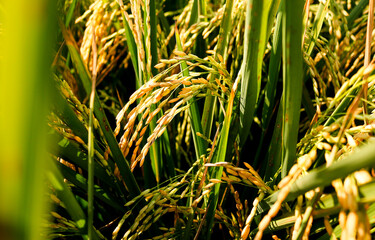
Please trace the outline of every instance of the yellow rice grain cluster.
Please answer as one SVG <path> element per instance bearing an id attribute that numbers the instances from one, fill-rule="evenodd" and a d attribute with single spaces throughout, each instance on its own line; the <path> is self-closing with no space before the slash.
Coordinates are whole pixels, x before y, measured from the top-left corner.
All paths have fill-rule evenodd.
<path id="1" fill-rule="evenodd" d="M 253 219 L 256 213 L 257 208 L 259 203 L 264 197 L 264 192 L 260 192 L 259 196 L 254 199 L 253 203 L 253 207 L 250 213 L 246 219 L 245 226 L 242 231 L 241 234 L 241 240 L 246 240 L 250 232 L 250 226 Z"/>
<path id="2" fill-rule="evenodd" d="M 80 17 L 76 19 L 76 23 L 83 21 L 87 16 L 86 27 L 83 36 L 82 42 L 80 47 L 80 51 L 84 62 L 92 73 L 93 64 L 91 54 L 92 49 L 93 27 L 95 34 L 95 41 L 98 47 L 98 57 L 96 72 L 98 72 L 98 82 L 100 82 L 104 77 L 114 66 L 119 59 L 125 52 L 123 50 L 120 55 L 118 51 L 120 45 L 125 40 L 122 36 L 122 34 L 118 34 L 113 26 L 113 22 L 119 17 L 120 13 L 116 2 L 109 2 L 101 0 L 97 0 L 92 3 L 87 11 Z"/>
<path id="3" fill-rule="evenodd" d="M 183 221 L 179 223 L 185 224 L 179 214 L 187 215 L 193 213 L 203 215 L 205 214 L 207 209 L 201 208 L 197 206 L 202 199 L 209 194 L 212 188 L 216 184 L 210 183 L 204 186 L 204 190 L 200 195 L 196 195 L 192 206 L 187 207 L 178 205 L 178 201 L 182 198 L 189 198 L 193 196 L 185 193 L 191 190 L 192 185 L 197 181 L 200 174 L 195 175 L 195 179 L 189 179 L 191 176 L 191 171 L 198 165 L 200 161 L 196 161 L 190 169 L 183 176 L 180 181 L 177 181 L 165 187 L 154 189 L 146 189 L 130 201 L 125 204 L 126 207 L 130 207 L 138 203 L 141 199 L 145 199 L 147 203 L 138 213 L 133 222 L 131 227 L 129 227 L 121 239 L 133 239 L 141 235 L 145 231 L 150 228 L 152 224 L 156 223 L 158 219 L 168 213 L 175 213 L 174 225 L 179 221 Z M 132 214 L 132 210 L 125 213 L 120 223 L 112 233 L 113 239 L 116 238 L 126 219 Z M 221 221 L 230 227 L 232 223 L 229 223 L 229 219 L 223 214 L 217 211 L 215 215 L 215 218 Z M 174 231 L 174 228 L 167 228 L 163 227 L 161 231 Z M 205 167 L 201 166 L 198 171 L 202 172 Z M 163 235 L 154 238 L 159 240 L 161 236 L 168 236 L 164 233 Z M 181 191 L 186 186 L 185 190 Z"/>
<path id="4" fill-rule="evenodd" d="M 371 175 L 365 170 L 361 170 L 346 178 L 343 182 L 339 179 L 332 182 L 337 194 L 338 199 L 341 206 L 341 210 L 339 214 L 339 223 L 342 229 L 341 239 L 345 240 L 354 239 L 371 239 L 369 218 L 368 218 L 365 205 L 358 202 L 358 188 L 357 184 L 363 184 L 368 182 L 372 180 Z"/>
<path id="5" fill-rule="evenodd" d="M 263 233 L 266 229 L 271 221 L 272 218 L 276 216 L 279 211 L 281 207 L 282 202 L 285 200 L 289 193 L 291 184 L 301 175 L 301 173 L 307 170 L 315 160 L 317 156 L 316 147 L 309 152 L 309 153 L 302 156 L 298 159 L 296 164 L 292 166 L 287 176 L 285 177 L 279 182 L 278 187 L 281 189 L 278 195 L 277 200 L 272 206 L 268 213 L 264 216 L 259 225 L 259 230 L 255 237 L 256 240 L 262 239 Z"/>
<path id="6" fill-rule="evenodd" d="M 162 72 L 151 79 L 132 94 L 124 107 L 118 114 L 116 118 L 117 124 L 115 131 L 115 135 L 119 135 L 121 128 L 121 123 L 125 121 L 124 131 L 119 144 L 121 149 L 126 157 L 132 149 L 130 162 L 132 171 L 138 163 L 142 166 L 145 158 L 153 142 L 162 135 L 174 117 L 186 111 L 189 107 L 189 101 L 195 97 L 205 97 L 207 93 L 207 89 L 210 89 L 210 93 L 220 97 L 221 101 L 226 101 L 220 93 L 224 93 L 224 96 L 229 95 L 229 91 L 224 91 L 227 87 L 223 85 L 219 86 L 214 82 L 210 83 L 207 79 L 200 77 L 203 73 L 191 71 L 195 68 L 202 68 L 210 70 L 215 70 L 210 66 L 216 66 L 221 72 L 220 74 L 221 78 L 226 79 L 230 79 L 230 75 L 225 69 L 223 65 L 215 61 L 213 58 L 203 59 L 191 54 L 187 55 L 184 52 L 174 51 L 176 57 L 169 60 L 161 60 L 162 66 L 171 65 L 167 69 Z M 189 61 L 191 66 L 189 76 L 185 77 L 181 72 L 175 74 L 169 75 L 183 61 Z M 156 118 L 156 126 L 145 141 L 145 145 L 141 146 L 144 136 L 150 124 Z M 133 104 L 137 104 L 134 108 L 130 109 Z M 226 80 L 225 83 L 231 84 L 229 80 Z M 163 113 L 166 108 L 167 110 Z"/>

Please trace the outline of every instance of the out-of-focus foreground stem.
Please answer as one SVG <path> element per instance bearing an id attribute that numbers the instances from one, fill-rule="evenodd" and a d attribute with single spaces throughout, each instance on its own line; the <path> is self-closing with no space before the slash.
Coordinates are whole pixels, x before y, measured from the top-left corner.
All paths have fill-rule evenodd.
<path id="1" fill-rule="evenodd" d="M 45 167 L 46 155 L 45 149 L 46 145 L 46 117 L 48 100 L 50 60 L 52 55 L 48 51 L 53 48 L 55 1 L 36 0 L 34 1 L 1 1 L 0 6 L 0 105 L 1 112 L 0 129 L 1 134 L 0 143 L 0 239 L 40 239 L 42 214 L 45 209 L 43 175 Z"/>

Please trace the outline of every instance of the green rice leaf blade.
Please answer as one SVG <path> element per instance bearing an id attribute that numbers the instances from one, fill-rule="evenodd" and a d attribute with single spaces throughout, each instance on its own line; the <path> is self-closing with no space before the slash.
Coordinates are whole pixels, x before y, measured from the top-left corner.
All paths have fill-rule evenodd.
<path id="1" fill-rule="evenodd" d="M 87 179 L 85 178 L 80 174 L 74 171 L 68 167 L 63 164 L 58 162 L 57 164 L 60 171 L 66 179 L 77 187 L 81 189 L 86 192 L 87 192 L 88 188 Z M 110 195 L 109 191 L 108 191 L 97 185 L 94 185 L 94 194 L 95 198 L 99 199 L 105 203 L 109 206 L 114 208 L 118 211 L 123 212 L 125 211 L 123 204 L 119 203 L 116 199 L 116 197 Z"/>
<path id="2" fill-rule="evenodd" d="M 85 235 L 87 227 L 87 219 L 85 214 L 75 197 L 68 186 L 64 181 L 64 178 L 61 173 L 56 166 L 52 159 L 51 160 L 49 166 L 49 170 L 46 172 L 47 178 L 55 190 L 57 196 L 63 203 L 67 211 L 72 218 L 72 220 L 76 223 L 77 227 L 81 230 L 83 239 L 89 238 Z M 97 230 L 93 230 L 93 239 L 100 239 L 96 231 Z"/>
<path id="3" fill-rule="evenodd" d="M 116 163 L 124 180 L 128 190 L 131 196 L 137 196 L 140 192 L 139 187 L 129 166 L 122 153 L 114 136 L 112 131 L 97 94 L 95 94 L 94 114 L 97 119 L 102 130 L 105 138 L 110 148 L 112 156 Z M 91 79 L 86 67 L 83 62 L 77 46 L 71 34 L 62 26 L 61 27 L 65 40 L 72 58 L 72 61 L 79 74 L 80 78 L 87 94 L 88 96 L 91 91 Z"/>
<path id="4" fill-rule="evenodd" d="M 245 30 L 244 49 L 244 55 L 242 65 L 241 99 L 240 110 L 240 146 L 243 146 L 248 136 L 253 119 L 260 90 L 262 64 L 267 38 L 267 22 L 270 5 L 270 0 L 262 1 L 250 0 L 247 5 Z"/>
<path id="5" fill-rule="evenodd" d="M 290 186 L 290 191 L 285 201 L 289 201 L 293 200 L 300 195 L 310 190 L 314 189 L 318 187 L 324 187 L 330 185 L 332 181 L 336 179 L 345 177 L 349 174 L 363 168 L 374 167 L 375 165 L 375 151 L 373 151 L 375 144 L 374 142 L 372 142 L 360 147 L 352 153 L 344 158 L 333 163 L 329 167 L 325 167 L 325 166 L 312 170 L 306 175 L 296 180 L 297 181 Z M 270 207 L 277 199 L 279 192 L 276 192 L 270 196 L 265 199 L 262 204 L 258 208 L 261 212 Z"/>
<path id="6" fill-rule="evenodd" d="M 303 68 L 302 70 L 302 23 L 303 1 L 292 2 L 288 1 L 283 1 L 283 37 L 282 46 L 283 44 L 283 109 L 283 152 L 283 163 L 281 177 L 285 177 L 296 159 L 296 148 L 299 126 L 300 110 L 302 94 Z"/>
<path id="7" fill-rule="evenodd" d="M 197 132 L 202 133 L 203 131 L 201 123 L 201 118 L 199 110 L 197 103 L 194 98 L 189 101 L 190 106 L 189 111 L 189 115 L 191 120 L 192 132 L 193 139 L 195 148 L 195 154 L 197 159 L 199 159 L 201 155 L 205 154 L 207 147 L 207 142 L 201 138 L 196 135 Z M 182 62 L 181 65 L 181 69 L 183 73 L 183 76 L 189 76 L 189 71 L 186 62 Z M 180 37 L 178 31 L 176 31 L 176 37 L 177 49 L 182 52 L 182 46 Z"/>
<path id="8" fill-rule="evenodd" d="M 231 31 L 232 26 L 231 24 L 233 7 L 234 0 L 227 0 L 225 6 L 224 15 L 220 27 L 219 34 L 218 38 L 217 49 L 215 53 L 216 60 L 219 53 L 225 60 L 227 52 L 226 51 L 228 47 L 228 43 Z M 216 107 L 217 97 L 210 94 L 210 90 L 209 89 L 206 98 L 205 96 L 204 110 L 203 108 L 202 123 L 203 133 L 207 138 L 211 138 L 211 132 L 213 123 L 214 115 L 214 110 Z M 213 75 L 210 80 L 214 81 L 218 76 L 214 74 Z"/>

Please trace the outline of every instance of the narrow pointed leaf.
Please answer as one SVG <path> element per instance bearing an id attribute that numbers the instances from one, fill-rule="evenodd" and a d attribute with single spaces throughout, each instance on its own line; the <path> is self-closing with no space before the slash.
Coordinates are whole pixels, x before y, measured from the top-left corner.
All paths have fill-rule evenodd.
<path id="1" fill-rule="evenodd" d="M 374 152 L 375 143 L 371 142 L 362 147 L 360 147 L 355 151 L 346 157 L 333 163 L 328 167 L 321 167 L 308 172 L 308 174 L 296 180 L 290 188 L 290 192 L 285 200 L 286 202 L 293 200 L 300 195 L 310 190 L 314 189 L 318 187 L 322 187 L 330 185 L 332 181 L 336 179 L 345 177 L 349 174 L 363 168 L 374 167 L 375 165 L 375 150 Z M 265 199 L 258 209 L 259 210 L 264 211 L 276 201 L 279 193 L 278 191 Z"/>
<path id="2" fill-rule="evenodd" d="M 283 47 L 283 109 L 283 153 L 283 163 L 281 175 L 283 178 L 287 175 L 296 158 L 296 148 L 299 126 L 300 110 L 302 94 L 302 84 L 303 78 L 302 61 L 302 23 L 303 1 L 292 2 L 288 1 L 283 1 L 283 21 L 282 25 L 283 33 L 283 39 L 282 43 Z"/>
<path id="3" fill-rule="evenodd" d="M 137 196 L 140 192 L 140 190 L 132 172 L 131 171 L 128 164 L 123 155 L 113 134 L 113 132 L 110 126 L 107 118 L 102 107 L 99 99 L 95 93 L 94 115 L 97 119 L 105 137 L 110 147 L 112 156 L 116 163 L 125 182 L 127 188 L 132 196 Z M 80 78 L 88 96 L 91 89 L 91 79 L 86 67 L 83 62 L 77 46 L 73 37 L 62 25 L 61 27 L 65 40 L 72 58 L 72 61 L 79 74 Z"/>
<path id="4" fill-rule="evenodd" d="M 245 29 L 244 50 L 244 55 L 242 65 L 241 99 L 240 108 L 240 146 L 243 146 L 250 131 L 251 124 L 252 124 L 256 106 L 260 90 L 262 64 L 267 38 L 267 21 L 268 17 L 270 0 L 260 1 L 254 0 L 250 0 L 247 4 Z"/>

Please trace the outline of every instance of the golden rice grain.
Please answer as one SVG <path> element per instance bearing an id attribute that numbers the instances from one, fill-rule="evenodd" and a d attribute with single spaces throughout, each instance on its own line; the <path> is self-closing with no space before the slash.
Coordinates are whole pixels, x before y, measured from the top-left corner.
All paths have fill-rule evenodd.
<path id="1" fill-rule="evenodd" d="M 213 50 L 207 50 L 206 53 L 209 54 L 214 55 L 215 53 L 215 51 Z"/>
<path id="2" fill-rule="evenodd" d="M 271 220 L 271 217 L 268 215 L 266 215 L 261 221 L 258 226 L 259 231 L 258 232 L 257 237 L 258 235 L 258 234 L 263 232 L 268 226 Z M 255 239 L 260 239 L 256 237 Z"/>
<path id="3" fill-rule="evenodd" d="M 276 201 L 272 206 L 269 211 L 268 214 L 271 218 L 272 218 L 277 215 L 277 214 L 279 211 L 281 207 L 281 201 Z"/>
<path id="4" fill-rule="evenodd" d="M 208 81 L 203 78 L 199 78 L 197 79 L 191 79 L 192 83 L 197 84 L 208 84 Z"/>
<path id="5" fill-rule="evenodd" d="M 250 225 L 246 225 L 244 229 L 242 230 L 241 235 L 241 240 L 243 240 L 247 239 L 248 236 L 250 231 Z"/>
<path id="6" fill-rule="evenodd" d="M 227 168 L 226 167 L 226 171 L 230 174 L 235 175 L 233 176 L 238 176 L 239 174 L 235 171 L 231 170 L 233 169 Z"/>
<path id="7" fill-rule="evenodd" d="M 215 183 L 222 183 L 222 181 L 218 179 L 209 179 L 210 182 Z"/>
<path id="8" fill-rule="evenodd" d="M 327 139 L 331 136 L 329 132 L 324 132 L 326 131 L 322 132 L 322 136 L 326 139 Z"/>
<path id="9" fill-rule="evenodd" d="M 339 223 L 342 229 L 344 229 L 346 225 L 347 216 L 344 210 L 341 210 L 339 214 Z"/>
<path id="10" fill-rule="evenodd" d="M 359 170 L 354 173 L 354 176 L 356 180 L 356 182 L 358 185 L 362 185 L 367 183 L 371 181 L 372 179 L 372 178 L 369 172 L 365 170 Z"/>
<path id="11" fill-rule="evenodd" d="M 292 176 L 296 174 L 299 169 L 298 164 L 294 164 L 296 165 L 293 165 L 289 172 L 289 175 Z"/>
<path id="12" fill-rule="evenodd" d="M 284 177 L 280 182 L 279 181 L 278 188 L 282 188 L 284 187 L 291 181 L 292 177 L 288 175 L 289 176 Z"/>
<path id="13" fill-rule="evenodd" d="M 302 240 L 306 240 L 310 239 L 308 237 L 310 233 L 311 227 L 312 229 L 313 220 L 313 216 L 310 215 L 310 216 L 307 223 L 302 239 Z"/>
<path id="14" fill-rule="evenodd" d="M 223 63 L 224 63 L 224 60 L 222 55 L 218 54 L 217 55 L 217 56 L 220 62 Z"/>
<path id="15" fill-rule="evenodd" d="M 176 50 L 174 50 L 173 53 L 178 56 L 182 57 L 186 56 L 186 53 L 182 51 Z"/>
<path id="16" fill-rule="evenodd" d="M 154 66 L 154 68 L 159 69 L 163 68 L 167 65 L 166 64 L 162 62 L 157 64 Z"/>
<path id="17" fill-rule="evenodd" d="M 356 239 L 357 230 L 358 222 L 358 215 L 356 212 L 350 211 L 348 215 L 347 216 L 346 224 L 345 226 L 347 235 L 347 239 L 353 240 L 351 239 Z"/>

